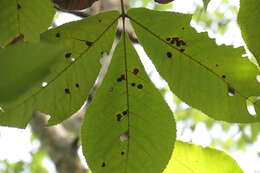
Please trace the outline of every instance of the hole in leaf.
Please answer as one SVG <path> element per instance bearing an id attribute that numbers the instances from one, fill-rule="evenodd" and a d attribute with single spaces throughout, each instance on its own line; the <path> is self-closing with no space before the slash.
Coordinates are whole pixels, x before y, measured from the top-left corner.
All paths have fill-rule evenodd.
<path id="1" fill-rule="evenodd" d="M 227 75 L 222 75 L 222 79 L 223 77 L 225 80 L 226 76 Z"/>
<path id="2" fill-rule="evenodd" d="M 71 93 L 69 88 L 65 88 L 64 91 L 66 94 L 70 94 Z"/>
<path id="3" fill-rule="evenodd" d="M 5 112 L 3 108 L 0 106 L 0 112 Z"/>
<path id="4" fill-rule="evenodd" d="M 120 141 L 123 142 L 128 140 L 129 138 L 129 132 L 127 132 L 123 133 L 120 137 Z"/>
<path id="5" fill-rule="evenodd" d="M 253 116 L 256 116 L 256 112 L 255 108 L 253 104 L 249 104 L 251 105 L 247 105 L 247 109 L 249 114 Z"/>
<path id="6" fill-rule="evenodd" d="M 254 103 L 257 103 L 255 102 L 259 101 L 260 97 L 250 96 L 252 97 L 250 97 L 246 100 L 247 110 L 250 115 L 255 116 L 256 116 L 256 111 Z"/>
<path id="7" fill-rule="evenodd" d="M 121 154 L 122 155 L 124 155 L 126 153 L 122 151 Z"/>
<path id="8" fill-rule="evenodd" d="M 131 86 L 135 87 L 133 86 L 137 85 L 135 83 L 131 83 Z"/>
<path id="9" fill-rule="evenodd" d="M 135 75 L 137 75 L 139 73 L 139 69 L 135 68 L 134 68 L 132 73 Z"/>
<path id="10" fill-rule="evenodd" d="M 256 78 L 257 82 L 260 83 L 260 75 L 257 75 Z"/>
<path id="11" fill-rule="evenodd" d="M 60 38 L 60 33 L 56 33 L 56 35 L 54 35 L 58 38 Z"/>
<path id="12" fill-rule="evenodd" d="M 71 63 L 75 62 L 76 59 L 74 58 L 69 58 L 69 60 Z"/>
<path id="13" fill-rule="evenodd" d="M 79 83 L 76 83 L 75 86 L 77 88 L 79 88 L 80 87 Z"/>
<path id="14" fill-rule="evenodd" d="M 102 162 L 101 167 L 105 167 L 106 165 L 106 163 L 104 162 Z"/>
<path id="15" fill-rule="evenodd" d="M 235 89 L 229 85 L 228 86 L 228 96 L 234 96 L 235 94 Z"/>
<path id="16" fill-rule="evenodd" d="M 171 52 L 167 52 L 167 57 L 170 58 L 172 57 L 172 53 Z"/>
<path id="17" fill-rule="evenodd" d="M 138 89 L 142 89 L 143 87 L 143 85 L 142 84 L 138 84 L 137 87 Z"/>
<path id="18" fill-rule="evenodd" d="M 42 82 L 41 86 L 44 88 L 45 87 L 48 85 L 48 82 Z"/>
<path id="19" fill-rule="evenodd" d="M 93 42 L 89 41 L 87 41 L 85 42 L 88 47 L 89 45 L 89 47 L 93 45 Z"/>
<path id="20" fill-rule="evenodd" d="M 65 56 L 65 58 L 70 58 L 72 54 L 73 53 L 66 53 Z"/>
<path id="21" fill-rule="evenodd" d="M 117 121 L 121 121 L 121 120 L 123 116 L 119 113 L 119 114 L 116 115 Z"/>
<path id="22" fill-rule="evenodd" d="M 18 2 L 17 7 L 18 10 L 21 9 L 21 6 Z"/>

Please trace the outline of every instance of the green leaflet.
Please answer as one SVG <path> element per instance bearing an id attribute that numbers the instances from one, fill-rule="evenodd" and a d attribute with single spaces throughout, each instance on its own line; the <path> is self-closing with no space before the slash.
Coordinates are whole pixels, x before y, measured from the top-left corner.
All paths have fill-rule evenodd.
<path id="1" fill-rule="evenodd" d="M 234 160 L 228 155 L 224 152 L 219 150 L 208 147 L 203 147 L 196 145 L 180 141 L 176 141 L 175 146 L 175 148 L 171 159 L 167 167 L 164 171 L 163 173 L 217 173 L 221 172 L 222 173 L 241 173 L 243 172 L 236 162 L 235 160 Z"/>
<path id="2" fill-rule="evenodd" d="M 5 88 L 8 93 L 21 89 L 15 93 L 14 98 L 9 98 L 8 102 L 4 103 L 4 99 L 0 103 L 2 110 L 0 113 L 0 125 L 24 128 L 29 121 L 31 117 L 33 110 L 39 110 L 48 114 L 53 115 L 49 121 L 49 124 L 56 124 L 67 118 L 79 109 L 84 102 L 89 91 L 93 85 L 98 75 L 101 66 L 99 61 L 103 53 L 109 52 L 113 42 L 117 24 L 118 12 L 110 11 L 93 17 L 89 17 L 85 20 L 70 23 L 49 31 L 42 35 L 41 42 L 33 44 L 20 44 L 3 49 L 0 55 L 10 55 L 10 57 L 4 57 L 0 56 L 0 59 L 9 58 L 14 59 L 14 61 L 10 60 L 5 72 L 9 72 L 9 74 L 2 74 L 5 78 L 7 82 L 10 82 L 10 91 L 8 91 L 8 84 L 0 87 Z M 19 58 L 22 60 L 29 60 L 33 62 L 21 62 L 19 67 L 15 59 Z M 19 69 L 20 67 L 25 74 L 17 74 L 15 68 Z M 27 50 L 23 53 L 16 52 L 24 48 L 25 46 Z M 49 84 L 45 87 L 42 87 L 42 82 L 46 82 Z M 35 63 L 40 70 L 35 73 Z M 48 72 L 48 76 L 44 78 L 36 79 L 38 77 L 44 77 Z M 47 63 L 39 64 L 38 61 Z M 17 83 L 12 84 L 15 79 Z M 15 88 L 15 84 L 20 87 Z M 46 57 L 46 60 L 41 59 Z M 12 100 L 17 96 L 18 98 Z M 26 81 L 32 81 L 29 83 Z"/>
<path id="3" fill-rule="evenodd" d="M 258 63 L 259 65 L 260 63 L 260 44 L 259 40 L 260 36 L 260 25 L 259 21 L 260 15 L 260 1 L 258 0 L 249 0 L 251 1 L 245 0 L 240 0 L 240 8 L 238 16 L 238 23 L 239 23 L 242 34 L 242 36 L 249 49 L 255 57 Z"/>
<path id="4" fill-rule="evenodd" d="M 50 73 L 51 67 L 54 64 L 58 61 L 58 58 L 52 58 L 56 56 L 60 56 L 60 52 L 64 52 L 65 51 L 64 47 L 60 41 L 54 44 L 44 41 L 37 43 L 18 43 L 13 46 L 4 49 L 0 51 L 0 57 L 1 62 L 0 67 L 0 76 L 1 80 L 0 87 L 0 103 L 2 104 L 7 103 L 15 99 L 23 93 L 32 87 L 35 83 L 39 83 Z"/>
<path id="5" fill-rule="evenodd" d="M 122 39 L 116 49 L 106 76 L 101 86 L 98 90 L 90 106 L 87 110 L 85 119 L 81 131 L 83 150 L 85 156 L 92 171 L 96 173 L 158 173 L 163 171 L 169 161 L 175 141 L 175 134 L 176 132 L 174 118 L 169 108 L 158 91 L 151 82 L 146 73 L 135 51 L 128 38 L 126 40 Z"/>
<path id="6" fill-rule="evenodd" d="M 40 40 L 40 33 L 45 32 L 52 22 L 55 11 L 52 4 L 50 0 L 32 0 L 34 1 L 26 0 L 0 0 L 0 9 L 1 7 L 0 14 L 0 46 L 3 46 L 9 43 L 21 34 L 23 35 L 25 40 L 33 42 Z"/>
<path id="7" fill-rule="evenodd" d="M 243 54 L 243 49 L 239 48 L 235 49 L 228 46 L 217 46 L 213 40 L 209 39 L 206 33 L 198 33 L 188 25 L 192 16 L 169 12 L 160 12 L 143 9 L 130 9 L 128 14 L 141 44 L 152 60 L 160 74 L 168 83 L 172 91 L 179 97 L 189 105 L 202 111 L 211 117 L 217 120 L 223 120 L 229 122 L 236 122 L 243 123 L 260 121 L 260 116 L 253 117 L 248 112 L 246 102 L 250 96 L 260 96 L 260 83 L 256 81 L 256 76 L 260 74 L 256 66 L 249 62 L 249 60 L 240 56 Z M 255 104 L 255 109 L 259 109 L 260 104 Z"/>

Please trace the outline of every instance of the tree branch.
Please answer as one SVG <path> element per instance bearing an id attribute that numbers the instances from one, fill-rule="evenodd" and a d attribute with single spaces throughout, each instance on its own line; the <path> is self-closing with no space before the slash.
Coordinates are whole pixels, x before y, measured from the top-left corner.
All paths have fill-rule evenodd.
<path id="1" fill-rule="evenodd" d="M 31 122 L 31 126 L 33 131 L 40 140 L 41 144 L 48 153 L 50 157 L 53 161 L 55 164 L 56 168 L 59 173 L 86 173 L 87 171 L 82 164 L 79 157 L 77 153 L 78 148 L 77 146 L 77 142 L 78 138 L 73 138 L 69 136 L 67 132 L 63 127 L 62 125 L 58 125 L 50 127 L 45 127 L 47 120 L 47 116 L 46 116 L 42 113 L 35 111 L 33 115 L 33 118 Z"/>

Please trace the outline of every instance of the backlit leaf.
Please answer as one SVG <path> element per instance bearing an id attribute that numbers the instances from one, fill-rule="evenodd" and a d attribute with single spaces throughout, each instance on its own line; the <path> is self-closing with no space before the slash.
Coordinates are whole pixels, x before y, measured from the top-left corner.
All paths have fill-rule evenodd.
<path id="1" fill-rule="evenodd" d="M 101 65 L 99 61 L 102 57 L 102 53 L 110 52 L 116 30 L 117 19 L 119 15 L 118 12 L 112 11 L 92 17 L 88 17 L 88 19 L 70 23 L 49 31 L 42 35 L 42 41 L 36 44 L 29 44 L 23 43 L 3 49 L 0 53 L 0 59 L 8 59 L 5 64 L 0 63 L 0 69 L 4 72 L 1 79 L 3 83 L 7 82 L 9 83 L 0 86 L 6 90 L 7 94 L 16 91 L 16 93 L 12 94 L 14 98 L 7 98 L 7 96 L 0 100 L 1 109 L 0 112 L 0 125 L 20 127 L 25 127 L 31 117 L 33 110 L 39 110 L 48 114 L 52 115 L 51 119 L 48 124 L 55 124 L 60 122 L 67 118 L 79 109 L 84 102 L 99 73 Z M 45 42 L 50 45 L 43 46 Z M 35 64 L 39 70 L 35 72 L 36 69 Z M 48 76 L 42 79 L 46 73 Z M 2 67 L 7 64 L 8 68 Z M 22 49 L 26 52 L 21 53 Z M 22 69 L 19 75 L 19 69 Z M 51 44 L 57 45 L 52 47 Z M 19 61 L 27 61 L 19 63 Z M 13 99 L 17 96 L 19 98 Z"/>
<path id="2" fill-rule="evenodd" d="M 240 0 L 240 8 L 238 16 L 238 23 L 239 23 L 242 34 L 242 36 L 249 49 L 255 57 L 258 63 L 259 65 L 260 63 L 260 44 L 259 40 L 260 36 L 260 21 L 259 23 L 260 15 L 260 1 L 258 0 L 249 0 L 251 1 L 245 0 Z"/>
<path id="3" fill-rule="evenodd" d="M 136 53 L 129 40 L 122 39 L 116 49 L 108 72 L 101 86 L 98 90 L 90 106 L 87 110 L 85 120 L 83 124 L 81 132 L 84 155 L 86 156 L 88 164 L 93 172 L 98 173 L 108 172 L 113 173 L 158 173 L 163 171 L 169 161 L 175 141 L 175 134 L 176 132 L 174 118 L 169 108 L 158 91 L 150 81 Z"/>
<path id="4" fill-rule="evenodd" d="M 25 40 L 33 42 L 39 41 L 40 37 L 40 33 L 46 31 L 52 22 L 55 11 L 52 4 L 50 0 L 32 0 L 34 1 L 26 0 L 0 0 L 0 39 L 0 47 L 7 44 L 20 35 L 23 35 Z"/>
<path id="5" fill-rule="evenodd" d="M 223 120 L 229 122 L 237 122 L 242 123 L 260 121 L 260 116 L 251 116 L 247 109 L 247 99 L 252 96 L 260 96 L 260 84 L 256 78 L 260 73 L 256 66 L 247 59 L 241 57 L 244 50 L 240 48 L 235 49 L 229 46 L 217 46 L 213 40 L 209 39 L 207 33 L 197 33 L 194 29 L 189 26 L 191 16 L 176 13 L 152 11 L 147 9 L 130 9 L 128 14 L 133 25 L 139 41 L 144 48 L 148 55 L 152 60 L 160 74 L 168 83 L 172 91 L 185 102 L 191 106 L 200 110 L 209 116 L 217 120 Z"/>
<path id="6" fill-rule="evenodd" d="M 171 159 L 167 167 L 164 171 L 163 173 L 217 173 L 221 172 L 222 173 L 230 173 L 232 172 L 237 173 L 241 173 L 243 172 L 236 162 L 235 160 L 234 160 L 228 155 L 224 152 L 223 151 L 208 147 L 203 147 L 189 143 L 184 142 L 180 141 L 176 141 L 175 146 L 175 148 Z"/>

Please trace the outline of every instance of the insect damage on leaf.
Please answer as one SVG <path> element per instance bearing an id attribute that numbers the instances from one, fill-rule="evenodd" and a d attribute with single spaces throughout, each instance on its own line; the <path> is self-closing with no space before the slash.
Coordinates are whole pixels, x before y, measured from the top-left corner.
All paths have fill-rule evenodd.
<path id="1" fill-rule="evenodd" d="M 21 9 L 21 6 L 18 2 L 17 4 L 17 8 L 18 10 Z"/>
<path id="2" fill-rule="evenodd" d="M 117 82 L 120 82 L 126 79 L 125 75 L 123 73 L 121 76 L 117 78 Z"/>
<path id="3" fill-rule="evenodd" d="M 135 75 L 137 75 L 139 73 L 139 69 L 138 68 L 134 68 L 132 73 Z"/>
<path id="4" fill-rule="evenodd" d="M 234 96 L 235 94 L 235 90 L 232 86 L 228 85 L 227 89 L 228 87 L 228 95 L 230 96 Z"/>
<path id="5" fill-rule="evenodd" d="M 66 53 L 65 56 L 65 58 L 70 58 L 72 54 L 73 53 Z"/>
<path id="6" fill-rule="evenodd" d="M 171 52 L 167 52 L 167 57 L 170 58 L 172 57 L 172 53 Z"/>
<path id="7" fill-rule="evenodd" d="M 121 113 L 118 113 L 116 116 L 117 121 L 121 121 L 122 117 L 123 117 Z"/>
<path id="8" fill-rule="evenodd" d="M 64 90 L 66 94 L 70 94 L 71 93 L 69 88 L 65 88 Z"/>
<path id="9" fill-rule="evenodd" d="M 143 89 L 143 85 L 142 84 L 138 84 L 137 87 L 139 89 Z"/>
<path id="10" fill-rule="evenodd" d="M 56 33 L 55 36 L 56 38 L 60 38 L 60 33 Z"/>
<path id="11" fill-rule="evenodd" d="M 104 162 L 102 162 L 101 167 L 105 167 L 106 165 L 106 163 Z"/>
<path id="12" fill-rule="evenodd" d="M 93 42 L 89 41 L 85 41 L 86 45 L 90 47 L 91 46 L 93 45 Z"/>
<path id="13" fill-rule="evenodd" d="M 120 136 L 120 141 L 123 142 L 127 141 L 129 138 L 129 132 L 128 131 L 124 133 Z"/>

